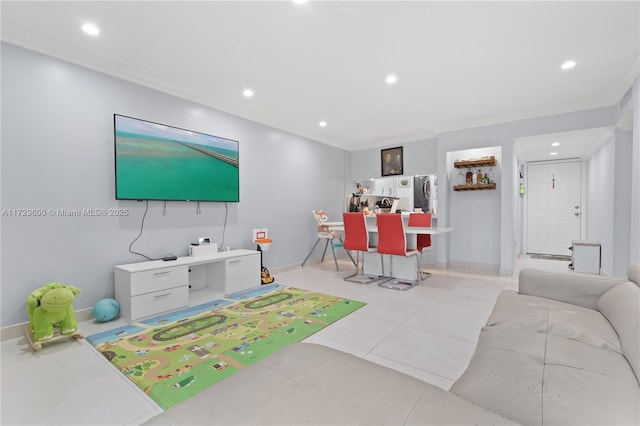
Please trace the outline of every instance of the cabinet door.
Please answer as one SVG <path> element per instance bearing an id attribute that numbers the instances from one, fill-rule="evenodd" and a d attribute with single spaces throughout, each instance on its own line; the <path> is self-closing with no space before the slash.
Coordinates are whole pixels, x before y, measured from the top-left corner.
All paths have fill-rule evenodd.
<path id="1" fill-rule="evenodd" d="M 138 296 L 132 297 L 131 302 L 131 321 L 159 314 L 180 308 L 188 306 L 189 302 L 189 298 L 188 285 L 166 289 L 155 292 L 143 294 Z"/>
<path id="2" fill-rule="evenodd" d="M 261 284 L 261 270 L 260 253 L 250 255 L 225 259 L 226 273 L 225 294 L 230 294 L 257 287 Z"/>
<path id="3" fill-rule="evenodd" d="M 132 297 L 133 296 L 189 284 L 188 283 L 189 279 L 187 266 L 176 266 L 172 267 L 161 268 L 145 271 L 131 273 L 130 278 L 130 289 Z"/>

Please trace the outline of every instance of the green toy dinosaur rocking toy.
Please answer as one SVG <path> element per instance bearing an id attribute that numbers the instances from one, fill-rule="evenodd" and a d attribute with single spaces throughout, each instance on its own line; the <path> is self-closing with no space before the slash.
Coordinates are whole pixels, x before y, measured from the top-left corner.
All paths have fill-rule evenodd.
<path id="1" fill-rule="evenodd" d="M 31 292 L 27 299 L 27 310 L 29 321 L 27 333 L 31 346 L 36 350 L 41 350 L 43 342 L 48 342 L 60 337 L 69 336 L 76 338 L 83 338 L 82 334 L 78 333 L 77 323 L 73 306 L 73 300 L 81 290 L 73 286 L 60 283 L 49 283 L 44 286 Z M 56 335 L 56 326 L 59 330 L 59 335 Z"/>

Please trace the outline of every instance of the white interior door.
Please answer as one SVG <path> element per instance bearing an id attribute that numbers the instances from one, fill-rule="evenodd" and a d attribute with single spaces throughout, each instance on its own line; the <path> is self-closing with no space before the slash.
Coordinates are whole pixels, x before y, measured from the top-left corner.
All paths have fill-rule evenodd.
<path id="1" fill-rule="evenodd" d="M 527 165 L 527 177 L 526 188 L 527 200 L 526 249 L 527 253 L 562 255 L 571 255 L 570 247 L 573 240 L 580 240 L 582 211 L 581 194 L 582 166 L 579 160 L 569 162 L 555 162 Z"/>

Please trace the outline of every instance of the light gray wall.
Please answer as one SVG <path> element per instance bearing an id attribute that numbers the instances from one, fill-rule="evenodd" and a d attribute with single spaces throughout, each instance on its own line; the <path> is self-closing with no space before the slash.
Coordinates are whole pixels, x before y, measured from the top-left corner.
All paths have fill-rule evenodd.
<path id="1" fill-rule="evenodd" d="M 513 192 L 512 197 L 513 198 L 512 211 L 513 218 L 512 223 L 512 233 L 514 240 L 514 246 L 512 255 L 516 257 L 523 252 L 524 204 L 524 196 L 519 194 L 520 175 L 520 171 L 523 164 L 518 159 L 514 151 L 512 154 L 512 167 L 511 176 Z"/>
<path id="2" fill-rule="evenodd" d="M 405 174 L 437 173 L 439 177 L 438 206 L 438 226 L 454 227 L 454 232 L 437 236 L 434 245 L 438 264 L 448 264 L 452 261 L 499 269 L 501 275 L 511 275 L 522 244 L 522 201 L 518 193 L 518 163 L 513 148 L 513 141 L 517 138 L 601 127 L 611 127 L 617 120 L 616 107 L 610 106 L 486 126 L 443 133 L 436 138 L 403 145 L 405 158 L 419 159 L 418 165 L 405 166 Z M 501 157 L 500 164 L 500 183 L 496 191 L 480 191 L 474 195 L 458 196 L 452 201 L 450 173 L 453 152 L 477 149 L 485 149 L 489 147 L 499 148 Z M 380 148 L 351 152 L 351 175 L 354 180 L 380 176 Z M 481 211 L 471 233 L 463 232 L 470 224 L 462 212 Z M 470 241 L 484 242 L 482 254 L 478 249 L 470 249 Z M 613 168 L 605 172 L 613 175 Z M 460 254 L 456 250 L 465 250 L 465 254 Z M 634 165 L 638 162 L 634 153 Z"/>
<path id="3" fill-rule="evenodd" d="M 50 281 L 66 282 L 82 289 L 74 305 L 76 309 L 90 308 L 99 299 L 114 296 L 113 265 L 146 260 L 128 252 L 129 243 L 139 234 L 145 203 L 114 200 L 114 175 L 113 112 L 233 139 L 240 141 L 240 203 L 228 203 L 224 246 L 255 249 L 251 236 L 252 228 L 267 227 L 274 243 L 264 255 L 265 265 L 269 267 L 297 264 L 303 260 L 316 238 L 312 209 L 325 209 L 332 218 L 341 214 L 349 161 L 345 151 L 227 114 L 207 107 L 7 44 L 2 43 L 1 209 L 75 209 L 90 208 L 127 209 L 130 215 L 123 217 L 2 216 L 1 323 L 1 327 L 27 321 L 25 302 L 28 293 Z M 202 203 L 199 215 L 194 202 L 168 202 L 150 202 L 142 236 L 132 248 L 155 258 L 171 253 L 186 256 L 188 244 L 201 236 L 209 236 L 222 244 L 226 210 L 225 203 Z"/>
<path id="4" fill-rule="evenodd" d="M 486 147 L 472 149 L 452 151 L 447 153 L 447 169 L 445 175 L 449 178 L 439 194 L 447 192 L 447 201 L 445 207 L 447 225 L 454 228 L 449 241 L 449 262 L 453 265 L 483 266 L 498 271 L 500 266 L 500 238 L 502 233 L 501 228 L 501 199 L 503 195 L 503 160 L 501 147 Z M 456 177 L 461 170 L 464 175 L 469 169 L 455 169 L 452 164 L 457 161 L 473 159 L 482 156 L 495 156 L 497 164 L 493 169 L 496 190 L 469 191 L 453 191 L 452 187 L 457 184 Z M 487 167 L 482 169 L 487 172 Z"/>
<path id="5" fill-rule="evenodd" d="M 586 161 L 586 214 L 585 239 L 601 242 L 601 250 L 602 270 L 604 274 L 612 276 L 625 276 L 627 267 L 631 261 L 631 248 L 634 243 L 631 232 L 632 216 L 631 207 L 633 196 L 632 192 L 633 136 L 633 131 L 616 128 L 610 139 Z"/>
<path id="6" fill-rule="evenodd" d="M 630 258 L 632 263 L 640 263 L 640 76 L 634 80 L 632 104 L 633 110 L 633 136 L 632 159 L 631 188 L 631 220 L 630 233 L 631 237 L 630 248 Z"/>
<path id="7" fill-rule="evenodd" d="M 141 203 L 114 200 L 112 114 L 119 113 L 240 140 L 241 202 L 229 204 L 224 244 L 236 248 L 255 248 L 249 236 L 252 228 L 267 227 L 274 243 L 264 257 L 266 267 L 300 263 L 316 239 L 311 209 L 325 209 L 331 218 L 340 218 L 345 196 L 352 191 L 355 180 L 380 176 L 380 148 L 350 153 L 203 106 L 3 43 L 2 50 L 1 209 L 31 208 L 38 209 L 124 208 L 131 213 L 125 217 L 3 217 L 0 223 L 2 267 L 1 276 L 1 327 L 26 321 L 25 300 L 30 291 L 50 281 L 67 282 L 83 289 L 75 304 L 76 309 L 89 308 L 100 298 L 113 296 L 113 265 L 145 260 L 128 252 L 129 244 L 138 234 L 145 205 Z M 512 274 L 520 236 L 517 187 L 517 165 L 513 150 L 513 138 L 614 125 L 616 118 L 613 106 L 445 133 L 436 138 L 404 144 L 405 174 L 439 174 L 439 226 L 454 226 L 447 210 L 449 192 L 447 152 L 499 146 L 501 153 L 501 185 L 490 211 L 497 222 L 475 235 L 479 241 L 491 241 L 491 251 L 484 260 L 491 266 L 498 262 L 502 275 Z M 151 202 L 145 223 L 145 231 L 133 248 L 156 258 L 170 252 L 186 256 L 188 243 L 205 234 L 222 243 L 226 204 L 204 203 L 198 215 L 195 203 L 176 202 L 170 203 Z M 632 261 L 640 261 L 639 138 L 637 129 L 632 137 L 630 253 Z M 449 245 L 463 246 L 468 237 L 460 231 L 437 237 L 437 262 L 449 263 Z M 640 104 L 638 79 L 634 86 L 634 128 L 638 129 Z M 468 208 L 454 203 L 450 208 Z M 626 179 L 622 171 L 615 178 Z"/>
<path id="8" fill-rule="evenodd" d="M 403 146 L 403 175 L 407 176 L 433 174 L 437 174 L 437 139 L 427 139 L 399 145 L 392 145 L 381 148 L 361 150 L 351 152 L 351 175 L 355 182 L 359 180 L 372 179 L 376 179 L 381 177 L 381 149 Z"/>
<path id="9" fill-rule="evenodd" d="M 616 121 L 616 109 L 612 106 L 517 121 L 452 132 L 442 133 L 438 138 L 438 173 L 442 175 L 448 168 L 446 152 L 499 146 L 502 150 L 502 161 L 501 168 L 502 174 L 501 187 L 498 193 L 500 197 L 499 206 L 495 211 L 501 224 L 497 229 L 500 234 L 498 246 L 499 254 L 499 267 L 501 275 L 511 275 L 514 269 L 515 261 L 518 254 L 517 246 L 521 233 L 519 225 L 513 221 L 520 221 L 516 206 L 519 202 L 517 190 L 517 166 L 513 150 L 513 142 L 516 138 L 614 125 Z M 439 194 L 440 219 L 450 217 L 446 209 L 464 209 L 465 205 L 458 203 L 449 204 L 449 191 L 441 190 Z M 448 236 L 448 245 L 462 247 L 468 236 L 455 230 Z M 496 228 L 492 226 L 476 232 L 475 237 L 487 241 L 493 241 L 496 237 L 490 232 L 495 232 Z M 448 261 L 448 246 L 442 245 L 438 247 L 439 262 Z M 438 225 L 456 227 L 455 223 L 443 223 L 439 221 Z"/>
<path id="10" fill-rule="evenodd" d="M 606 275 L 611 275 L 613 271 L 614 223 L 615 179 L 616 155 L 616 142 L 613 134 L 610 139 L 586 162 L 586 198 L 585 202 L 586 212 L 585 240 L 599 241 L 601 245 L 601 268 Z"/>
<path id="11" fill-rule="evenodd" d="M 614 226 L 613 233 L 612 262 L 612 275 L 617 276 L 625 276 L 627 267 L 631 261 L 630 253 L 632 241 L 631 240 L 631 220 L 632 180 L 630 179 L 632 167 L 633 131 L 627 131 L 616 128 L 615 137 L 615 166 L 614 170 L 615 176 L 614 192 L 613 221 Z"/>

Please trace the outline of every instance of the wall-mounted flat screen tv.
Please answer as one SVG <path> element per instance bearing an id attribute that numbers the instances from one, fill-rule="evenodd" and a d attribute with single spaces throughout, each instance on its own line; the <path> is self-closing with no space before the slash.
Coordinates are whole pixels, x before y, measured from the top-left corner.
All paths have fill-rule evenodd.
<path id="1" fill-rule="evenodd" d="M 218 202 L 239 202 L 239 142 L 233 140 L 116 114 L 114 115 L 115 167 L 116 199 L 123 200 L 207 201 Z"/>

